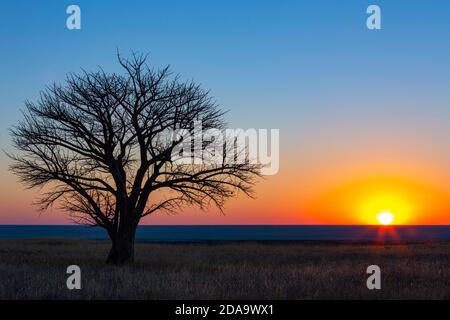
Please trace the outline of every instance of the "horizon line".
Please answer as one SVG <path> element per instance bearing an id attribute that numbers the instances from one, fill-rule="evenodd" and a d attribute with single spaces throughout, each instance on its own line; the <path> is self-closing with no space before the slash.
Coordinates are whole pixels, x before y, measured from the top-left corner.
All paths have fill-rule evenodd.
<path id="1" fill-rule="evenodd" d="M 337 227 L 341 226 L 344 227 L 378 227 L 385 228 L 396 227 L 433 226 L 437 227 L 442 226 L 446 226 L 450 227 L 450 224 L 393 224 L 389 225 L 373 224 L 142 224 L 137 227 L 153 226 L 176 227 L 220 227 L 247 226 L 287 226 L 285 227 L 294 226 L 309 226 L 326 227 L 324 226 Z M 91 228 L 98 227 L 103 228 L 100 226 L 95 226 L 79 224 L 0 224 L 0 227 L 10 226 L 11 227 L 31 226 L 60 227 L 68 227 L 72 226 L 85 227 Z"/>

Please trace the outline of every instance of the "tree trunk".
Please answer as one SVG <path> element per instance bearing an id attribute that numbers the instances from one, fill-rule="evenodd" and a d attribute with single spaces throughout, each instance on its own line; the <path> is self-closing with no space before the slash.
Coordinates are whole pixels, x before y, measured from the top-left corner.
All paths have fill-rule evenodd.
<path id="1" fill-rule="evenodd" d="M 106 261 L 108 264 L 121 265 L 128 263 L 134 262 L 134 252 L 135 230 L 131 230 L 126 232 L 121 232 L 112 237 L 112 246 Z"/>

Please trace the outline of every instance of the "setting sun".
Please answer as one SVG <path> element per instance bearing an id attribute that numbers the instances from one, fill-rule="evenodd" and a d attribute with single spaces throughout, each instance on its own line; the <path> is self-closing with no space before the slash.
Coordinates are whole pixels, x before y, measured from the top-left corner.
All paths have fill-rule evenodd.
<path id="1" fill-rule="evenodd" d="M 394 215 L 388 211 L 382 211 L 384 212 L 380 212 L 377 216 L 377 220 L 378 220 L 380 224 L 385 225 L 390 225 L 394 219 Z"/>
<path id="2" fill-rule="evenodd" d="M 341 184 L 337 183 L 326 187 L 321 187 L 326 191 L 316 194 L 307 205 L 306 210 L 321 223 L 350 224 L 379 225 L 391 224 L 400 225 L 434 224 L 447 219 L 445 213 L 447 212 L 449 194 L 445 191 L 435 188 L 424 182 L 400 177 L 379 176 L 350 180 Z M 386 212 L 390 214 L 381 214 Z"/>

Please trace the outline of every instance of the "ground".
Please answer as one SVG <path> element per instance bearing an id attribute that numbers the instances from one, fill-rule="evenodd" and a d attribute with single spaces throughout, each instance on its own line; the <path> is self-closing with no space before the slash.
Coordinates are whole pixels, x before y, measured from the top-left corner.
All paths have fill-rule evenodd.
<path id="1" fill-rule="evenodd" d="M 145 243 L 136 245 L 136 263 L 122 267 L 110 266 L 104 263 L 110 244 L 106 241 L 68 240 L 1 240 L 0 245 L 0 299 L 384 299 L 450 299 L 450 242 L 408 243 L 392 244 L 311 242 L 232 242 L 191 244 Z M 82 274 L 82 289 L 70 291 L 66 286 L 66 267 L 74 264 L 80 266 Z M 381 268 L 382 290 L 368 290 L 366 286 L 366 267 L 376 264 Z"/>

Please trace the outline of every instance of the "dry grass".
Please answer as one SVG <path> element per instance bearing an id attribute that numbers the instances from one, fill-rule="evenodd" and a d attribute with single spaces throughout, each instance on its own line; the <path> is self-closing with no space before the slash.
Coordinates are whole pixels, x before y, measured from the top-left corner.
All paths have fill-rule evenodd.
<path id="1" fill-rule="evenodd" d="M 103 263 L 109 247 L 109 242 L 72 240 L 22 240 L 18 241 L 2 240 L 0 244 L 0 299 L 7 299 L 377 299 L 381 298 L 394 299 L 450 299 L 450 243 L 415 243 L 382 245 L 368 244 L 301 242 L 292 243 L 274 242 L 269 243 L 253 242 L 202 244 L 138 244 L 136 248 L 136 264 L 123 267 L 108 266 Z M 82 290 L 69 291 L 66 287 L 66 267 L 72 264 L 80 265 L 82 272 Z M 380 265 L 382 272 L 382 290 L 369 291 L 366 287 L 366 267 L 372 264 Z"/>

